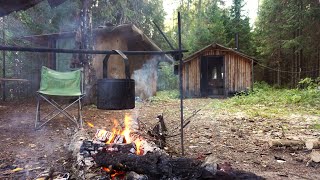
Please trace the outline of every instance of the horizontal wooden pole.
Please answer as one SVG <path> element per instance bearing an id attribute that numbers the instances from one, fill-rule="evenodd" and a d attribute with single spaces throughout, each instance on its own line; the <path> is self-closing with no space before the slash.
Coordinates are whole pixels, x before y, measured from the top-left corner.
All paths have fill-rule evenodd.
<path id="1" fill-rule="evenodd" d="M 3 81 L 22 81 L 26 82 L 30 80 L 26 79 L 23 79 L 13 78 L 0 78 L 0 82 Z"/>
<path id="2" fill-rule="evenodd" d="M 7 46 L 0 45 L 0 50 L 3 51 L 11 51 L 30 52 L 38 52 L 43 53 L 47 52 L 54 53 L 68 53 L 87 54 L 107 54 L 105 55 L 117 54 L 119 54 L 114 51 L 110 50 L 95 50 L 75 49 L 67 49 L 47 48 L 39 48 L 27 47 Z M 182 51 L 176 50 L 171 50 L 169 51 L 122 51 L 124 54 L 129 55 L 158 55 L 171 54 L 175 54 L 179 53 L 188 52 L 187 50 L 180 50 Z"/>

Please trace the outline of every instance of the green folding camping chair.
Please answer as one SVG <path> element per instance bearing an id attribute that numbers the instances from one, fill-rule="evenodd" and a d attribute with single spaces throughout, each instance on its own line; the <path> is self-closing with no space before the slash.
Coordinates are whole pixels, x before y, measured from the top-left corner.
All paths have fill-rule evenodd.
<path id="1" fill-rule="evenodd" d="M 44 125 L 60 114 L 62 114 L 77 125 L 78 128 L 81 128 L 83 126 L 81 110 L 82 109 L 81 104 L 81 100 L 84 96 L 83 85 L 84 84 L 83 79 L 83 68 L 74 71 L 68 72 L 60 72 L 50 69 L 46 67 L 42 67 L 41 72 L 41 77 L 40 88 L 37 92 L 37 103 L 36 116 L 35 129 L 39 129 Z M 47 114 L 42 118 L 40 118 L 40 100 L 44 100 L 53 106 L 55 109 L 51 112 Z M 66 110 L 76 103 L 78 104 L 78 113 L 77 118 Z M 57 102 L 56 98 L 61 98 L 71 100 L 69 99 L 73 99 L 71 103 L 67 105 L 61 105 Z"/>

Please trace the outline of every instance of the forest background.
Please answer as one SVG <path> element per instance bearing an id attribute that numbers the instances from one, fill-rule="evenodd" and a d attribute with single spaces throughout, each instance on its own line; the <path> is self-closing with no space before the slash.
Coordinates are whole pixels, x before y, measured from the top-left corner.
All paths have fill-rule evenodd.
<path id="1" fill-rule="evenodd" d="M 183 49 L 189 50 L 184 57 L 212 43 L 217 43 L 232 48 L 236 48 L 235 41 L 235 35 L 239 36 L 239 46 L 237 50 L 255 58 L 254 75 L 255 81 L 264 81 L 275 86 L 294 88 L 304 79 L 317 83 L 320 72 L 320 2 L 316 0 L 259 0 L 258 13 L 254 23 L 244 10 L 245 0 L 232 0 L 231 6 L 226 6 L 226 0 L 178 0 L 174 1 L 177 6 L 173 13 L 172 18 L 180 11 L 182 19 L 182 35 Z M 167 14 L 163 5 L 163 0 L 92 0 L 91 8 L 92 12 L 92 29 L 110 23 L 116 25 L 127 23 L 133 23 L 155 42 L 162 50 L 170 50 L 169 46 L 156 28 L 153 22 L 159 25 L 173 44 L 177 48 L 177 19 L 173 18 L 169 25 L 165 19 Z M 0 19 L 0 27 L 2 34 L 0 39 L 3 44 L 24 46 L 28 43 L 16 41 L 15 38 L 21 36 L 73 31 L 79 27 L 80 10 L 81 0 L 69 0 L 52 9 L 46 0 L 27 10 L 16 12 Z M 163 65 L 159 73 L 159 90 L 168 89 L 175 89 L 177 85 L 177 77 L 173 75 L 173 69 L 171 65 Z M 30 63 L 19 60 L 16 53 L 7 53 L 7 59 L 14 59 L 5 63 L 7 77 L 16 77 L 19 73 L 19 65 L 23 64 L 27 65 Z M 4 64 L 0 63 L 1 68 L 0 73 L 3 74 Z M 0 56 L 0 61 L 3 62 L 4 56 Z"/>

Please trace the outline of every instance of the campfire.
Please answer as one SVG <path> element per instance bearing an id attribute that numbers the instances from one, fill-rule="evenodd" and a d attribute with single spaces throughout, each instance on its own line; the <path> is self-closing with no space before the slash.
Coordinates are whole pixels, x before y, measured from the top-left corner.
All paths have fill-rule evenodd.
<path id="1" fill-rule="evenodd" d="M 156 118 L 158 122 L 154 128 L 147 133 L 149 137 L 142 137 L 138 128 L 133 127 L 137 124 L 131 116 L 125 115 L 123 126 L 117 120 L 113 120 L 113 126 L 109 130 L 105 129 L 97 129 L 91 138 L 80 133 L 75 136 L 73 144 L 71 148 L 76 154 L 76 159 L 75 172 L 79 179 L 168 179 L 236 179 L 245 179 L 249 177 L 252 179 L 262 179 L 251 173 L 231 169 L 231 164 L 218 165 L 212 156 L 208 156 L 205 161 L 197 159 L 181 157 L 172 157 L 159 147 L 165 142 L 162 135 L 163 129 L 166 129 L 164 122 L 163 115 Z M 157 140 L 161 139 L 160 146 L 150 140 L 152 138 Z M 95 128 L 94 124 L 87 122 L 88 126 Z M 156 136 L 158 132 L 162 136 Z M 81 132 L 86 134 L 85 129 Z"/>
<path id="2" fill-rule="evenodd" d="M 121 126 L 119 122 L 115 119 L 113 119 L 113 126 L 110 131 L 103 129 L 97 129 L 94 137 L 90 140 L 84 140 L 82 145 L 80 149 L 80 153 L 86 158 L 92 157 L 96 163 L 97 162 L 97 158 L 103 154 L 112 156 L 117 153 L 133 156 L 142 156 L 151 151 L 159 148 L 153 147 L 137 133 L 137 129 L 134 128 L 135 125 L 134 120 L 130 115 L 126 114 L 124 120 L 124 127 Z M 111 179 L 118 177 L 124 177 L 126 174 L 125 167 L 121 167 L 121 163 L 112 163 L 107 166 L 101 166 L 101 169 L 108 174 Z M 95 128 L 94 124 L 87 122 L 87 125 L 92 128 Z"/>
<path id="3" fill-rule="evenodd" d="M 112 132 L 102 129 L 97 129 L 97 131 L 95 135 L 95 140 L 101 143 L 109 145 L 120 144 L 118 145 L 125 144 L 131 144 L 133 148 L 130 152 L 133 153 L 134 151 L 137 155 L 141 155 L 143 154 L 143 150 L 141 148 L 141 144 L 143 140 L 142 137 L 139 136 L 131 133 L 131 128 L 133 120 L 131 116 L 127 115 L 125 115 L 124 124 L 125 125 L 124 129 L 120 129 L 123 128 L 120 126 L 118 121 L 114 119 L 113 121 L 113 125 Z M 91 123 L 91 127 L 94 127 Z"/>

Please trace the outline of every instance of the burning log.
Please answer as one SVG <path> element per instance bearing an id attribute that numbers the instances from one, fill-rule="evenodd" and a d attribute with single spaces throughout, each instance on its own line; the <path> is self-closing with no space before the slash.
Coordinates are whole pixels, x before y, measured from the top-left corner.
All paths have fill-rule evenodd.
<path id="1" fill-rule="evenodd" d="M 95 157 L 95 161 L 99 166 L 112 168 L 113 170 L 122 171 L 133 171 L 139 174 L 143 174 L 147 175 L 152 178 L 171 177 L 178 177 L 185 178 L 189 177 L 198 178 L 201 176 L 201 162 L 196 160 L 191 160 L 186 158 L 182 158 L 172 159 L 169 156 L 159 152 L 149 153 L 143 156 L 139 156 L 132 154 L 128 154 L 116 152 L 110 152 L 102 151 L 97 153 Z"/>
<path id="2" fill-rule="evenodd" d="M 264 179 L 254 174 L 242 171 L 234 171 L 229 164 L 224 164 L 220 166 L 216 164 L 211 162 L 207 162 L 203 163 L 200 160 L 187 158 L 173 158 L 164 153 L 158 151 L 147 153 L 146 155 L 140 156 L 133 154 L 128 154 L 117 152 L 99 151 L 94 158 L 96 163 L 102 167 L 108 167 L 108 171 L 112 170 L 118 172 L 128 172 L 133 171 L 137 173 L 146 175 L 150 179 L 168 179 L 172 178 L 185 179 L 248 179 Z"/>

